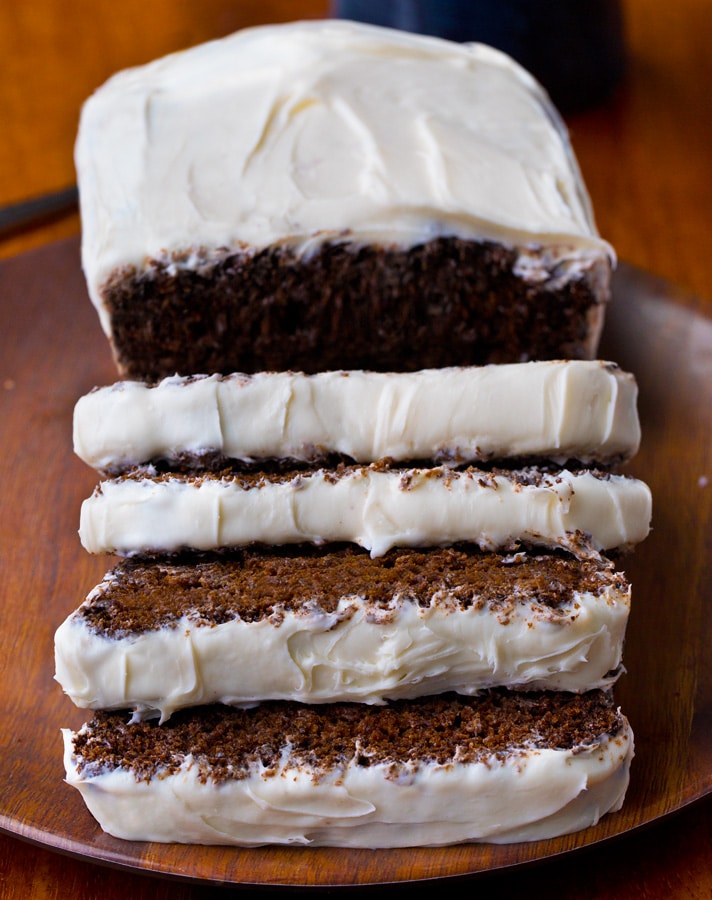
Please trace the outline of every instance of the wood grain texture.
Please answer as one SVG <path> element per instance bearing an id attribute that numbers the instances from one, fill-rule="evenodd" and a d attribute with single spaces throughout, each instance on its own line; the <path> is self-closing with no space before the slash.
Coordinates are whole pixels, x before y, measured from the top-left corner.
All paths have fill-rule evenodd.
<path id="1" fill-rule="evenodd" d="M 697 313 L 694 300 L 626 265 L 618 272 L 602 353 L 636 374 L 640 385 L 644 446 L 628 469 L 651 484 L 655 505 L 653 534 L 622 564 L 633 584 L 634 608 L 624 654 L 627 670 L 617 695 L 635 730 L 637 751 L 628 798 L 622 813 L 605 817 L 596 828 L 551 841 L 504 846 L 484 845 L 390 851 L 307 850 L 275 847 L 255 850 L 125 843 L 102 833 L 84 808 L 80 795 L 63 784 L 59 727 L 78 727 L 87 715 L 73 707 L 53 682 L 53 631 L 101 577 L 111 561 L 84 553 L 76 535 L 79 504 L 93 487 L 97 477 L 72 455 L 71 422 L 74 401 L 96 384 L 110 383 L 115 375 L 108 348 L 86 294 L 79 266 L 78 242 L 74 238 L 1 263 L 0 294 L 3 298 L 1 420 L 5 428 L 6 465 L 2 470 L 0 521 L 3 556 L 15 562 L 0 569 L 0 630 L 6 650 L 0 658 L 0 675 L 9 699 L 0 733 L 1 829 L 70 854 L 131 869 L 211 882 L 301 886 L 399 884 L 413 880 L 462 877 L 547 859 L 592 845 L 653 822 L 712 791 L 712 684 L 706 648 L 712 638 L 703 600 L 712 592 L 710 517 L 712 492 L 704 481 L 712 467 L 709 433 L 712 426 L 712 321 Z"/>

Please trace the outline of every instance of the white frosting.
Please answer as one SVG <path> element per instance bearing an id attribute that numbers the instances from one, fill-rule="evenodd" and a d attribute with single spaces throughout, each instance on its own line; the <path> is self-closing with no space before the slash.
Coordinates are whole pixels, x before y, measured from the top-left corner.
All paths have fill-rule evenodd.
<path id="1" fill-rule="evenodd" d="M 292 245 L 299 253 L 309 253 L 326 239 L 408 246 L 443 235 L 494 239 L 522 247 L 521 273 L 536 280 L 562 260 L 556 276 L 612 258 L 612 250 L 597 235 L 588 197 L 563 124 L 540 86 L 508 56 L 481 44 L 463 44 L 356 23 L 325 20 L 251 28 L 115 75 L 84 104 L 75 151 L 83 229 L 83 262 L 90 294 L 109 333 L 108 313 L 101 307 L 100 286 L 115 267 L 205 247 L 209 253 L 242 246 Z M 194 253 L 185 263 L 201 262 Z"/>
<path id="2" fill-rule="evenodd" d="M 380 703 L 389 698 L 409 698 L 453 690 L 466 695 L 494 686 L 578 692 L 614 684 L 620 664 L 630 602 L 629 591 L 609 586 L 598 595 L 576 591 L 570 603 L 552 613 L 545 606 L 524 598 L 505 615 L 485 606 L 461 608 L 446 591 L 438 590 L 429 606 L 396 596 L 389 610 L 371 608 L 358 596 L 343 597 L 334 613 L 308 606 L 299 612 L 285 611 L 277 620 L 245 621 L 238 619 L 219 624 L 199 624 L 184 616 L 173 625 L 114 638 L 92 631 L 77 611 L 65 620 L 55 634 L 56 679 L 77 706 L 95 709 L 134 709 L 140 714 L 159 712 L 163 721 L 177 709 L 216 702 L 246 706 L 268 699 L 293 700 L 309 703 L 337 701 Z M 99 585 L 87 600 L 101 595 L 104 585 Z"/>
<path id="3" fill-rule="evenodd" d="M 633 755 L 633 735 L 627 723 L 624 730 L 613 739 L 604 737 L 589 746 L 568 750 L 527 750 L 501 761 L 493 758 L 481 763 L 424 764 L 407 777 L 393 778 L 387 765 L 359 766 L 352 762 L 329 777 L 315 779 L 307 769 L 290 769 L 286 763 L 271 772 L 256 770 L 250 777 L 218 783 L 200 781 L 197 768 L 189 759 L 177 773 L 138 782 L 130 771 L 118 769 L 92 776 L 78 771 L 72 756 L 72 734 L 64 729 L 66 782 L 78 789 L 103 830 L 116 837 L 131 840 L 248 846 L 279 844 L 380 848 L 442 845 L 475 840 L 498 843 L 544 839 L 576 831 L 597 823 L 602 814 L 620 809 L 628 785 L 630 761 Z"/>
<path id="4" fill-rule="evenodd" d="M 530 456 L 564 462 L 572 457 L 586 462 L 630 457 L 637 451 L 640 439 L 636 381 L 612 364 L 599 361 L 557 361 L 425 370 L 416 373 L 328 372 L 309 376 L 299 373 L 263 373 L 255 375 L 211 376 L 193 380 L 174 376 L 151 388 L 142 382 L 125 381 L 93 391 L 79 399 L 74 412 L 74 449 L 81 459 L 100 471 L 115 472 L 158 459 L 173 460 L 182 453 L 201 455 L 212 452 L 243 461 L 274 457 L 308 461 L 325 452 L 339 453 L 366 463 L 389 457 L 395 460 L 439 459 L 457 462 Z"/>
<path id="5" fill-rule="evenodd" d="M 492 474 L 478 470 L 451 471 L 447 468 L 384 470 L 372 467 L 354 467 L 335 477 L 333 471 L 319 469 L 277 482 L 266 481 L 246 489 L 238 480 L 213 477 L 153 479 L 150 475 L 103 481 L 82 505 L 79 531 L 82 544 L 91 553 L 114 552 L 125 556 L 148 551 L 172 552 L 184 548 L 206 550 L 259 543 L 278 545 L 297 543 L 354 542 L 378 557 L 394 546 L 422 547 L 472 541 L 484 549 L 511 548 L 519 541 L 545 546 L 563 546 L 580 553 L 624 548 L 642 541 L 649 533 L 652 499 L 646 483 L 631 477 L 564 470 L 541 477 L 539 483 L 525 484 L 513 474 Z"/>

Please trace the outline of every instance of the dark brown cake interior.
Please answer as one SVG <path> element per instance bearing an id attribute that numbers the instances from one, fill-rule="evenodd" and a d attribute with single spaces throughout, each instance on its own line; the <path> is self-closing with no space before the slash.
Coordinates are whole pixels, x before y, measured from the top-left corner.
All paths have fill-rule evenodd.
<path id="1" fill-rule="evenodd" d="M 306 769 L 316 779 L 353 761 L 360 766 L 391 765 L 393 777 L 426 763 L 466 763 L 507 756 L 536 748 L 568 750 L 595 743 L 603 735 L 615 736 L 624 724 L 610 694 L 599 690 L 580 695 L 557 692 L 519 693 L 493 689 L 471 699 L 449 694 L 406 701 L 394 701 L 383 707 L 341 703 L 314 706 L 290 702 L 267 702 L 246 710 L 219 706 L 177 712 L 162 726 L 153 720 L 129 723 L 123 713 L 99 712 L 87 727 L 73 738 L 79 770 L 91 774 L 121 768 L 130 769 L 139 781 L 168 775 L 177 770 L 190 754 L 202 781 L 241 780 L 258 764 L 268 771 L 277 769 L 287 746 L 290 765 Z"/>
<path id="2" fill-rule="evenodd" d="M 592 287 L 592 277 L 558 280 L 555 270 L 548 279 L 525 281 L 515 273 L 518 251 L 496 244 L 447 237 L 437 239 L 408 249 L 328 243 L 310 257 L 298 258 L 287 249 L 225 254 L 214 262 L 205 261 L 195 268 L 183 267 L 179 256 L 166 261 L 153 260 L 143 271 L 128 266 L 114 271 L 100 291 L 111 317 L 115 358 L 123 376 L 148 380 L 176 374 L 247 372 L 296 369 L 310 373 L 330 369 L 369 369 L 381 371 L 411 371 L 419 368 L 586 357 L 589 327 L 598 317 L 596 307 L 607 301 Z"/>
<path id="3" fill-rule="evenodd" d="M 393 597 L 425 607 L 434 602 L 451 611 L 472 607 L 487 608 L 505 625 L 519 604 L 528 603 L 534 615 L 552 622 L 571 614 L 575 591 L 599 593 L 609 586 L 625 593 L 628 589 L 627 579 L 603 558 L 580 560 L 558 553 L 505 555 L 480 551 L 470 546 L 427 550 L 395 549 L 378 559 L 355 547 L 330 546 L 238 551 L 222 556 L 208 555 L 172 560 L 122 560 L 111 572 L 102 587 L 77 613 L 90 629 L 113 639 L 176 625 L 185 615 L 196 624 L 216 625 L 235 619 L 251 622 L 269 618 L 277 627 L 286 611 L 334 613 L 342 597 L 360 597 L 376 622 L 386 622 L 393 614 Z M 344 619 L 353 613 L 353 607 L 341 611 Z"/>

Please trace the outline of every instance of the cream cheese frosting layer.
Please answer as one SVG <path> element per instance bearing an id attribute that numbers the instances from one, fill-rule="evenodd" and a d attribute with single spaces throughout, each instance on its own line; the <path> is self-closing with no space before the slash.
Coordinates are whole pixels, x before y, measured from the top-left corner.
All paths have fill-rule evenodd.
<path id="1" fill-rule="evenodd" d="M 188 754 L 180 767 L 145 780 L 128 768 L 82 768 L 74 752 L 73 734 L 64 729 L 66 782 L 79 790 L 88 808 L 105 832 L 122 839 L 241 846 L 276 844 L 378 848 L 445 845 L 466 842 L 498 843 L 546 839 L 595 825 L 603 815 L 621 808 L 629 780 L 629 769 L 634 750 L 631 728 L 626 720 L 614 738 L 604 735 L 567 750 L 520 746 L 505 756 L 493 756 L 477 762 L 413 762 L 394 771 L 392 762 L 369 764 L 359 760 L 358 752 L 329 772 L 316 774 L 307 767 L 292 765 L 288 746 L 279 762 L 268 769 L 257 765 L 245 775 L 216 782 L 202 776 L 198 760 Z"/>
<path id="2" fill-rule="evenodd" d="M 504 843 L 547 839 L 597 824 L 601 816 L 621 808 L 627 789 L 633 742 L 630 733 L 614 740 L 603 739 L 593 749 L 570 751 L 541 750 L 493 764 L 424 766 L 405 784 L 390 779 L 388 765 L 364 768 L 353 763 L 336 781 L 314 783 L 310 774 L 284 766 L 275 777 L 266 778 L 259 772 L 247 779 L 217 785 L 203 783 L 189 760 L 179 773 L 139 783 L 130 771 L 116 770 L 90 777 L 76 771 L 72 763 L 70 736 L 66 733 L 65 765 L 67 783 L 80 791 L 88 809 L 108 835 L 128 840 L 243 846 L 285 844 L 383 849 L 412 846 L 438 846 L 466 842 Z"/>
<path id="3" fill-rule="evenodd" d="M 81 507 L 79 534 L 83 545 L 88 552 L 127 555 L 236 547 L 244 545 L 342 542 L 355 543 L 379 557 L 393 547 L 444 546 L 462 541 L 475 543 L 483 549 L 511 549 L 521 543 L 549 547 L 563 547 L 583 555 L 607 550 L 627 548 L 642 541 L 649 532 L 652 504 L 650 490 L 644 482 L 628 476 L 561 470 L 551 474 L 532 469 L 499 473 L 473 469 L 383 469 L 374 466 L 304 472 L 276 479 L 206 476 L 185 477 L 174 474 L 153 477 L 149 472 L 102 481 Z"/>
<path id="4" fill-rule="evenodd" d="M 139 716 L 159 714 L 163 722 L 178 708 L 216 703 L 247 706 L 271 699 L 312 703 L 342 701 L 373 703 L 452 691 L 469 695 L 494 686 L 579 692 L 613 685 L 619 675 L 630 602 L 630 587 L 624 582 L 602 583 L 599 592 L 573 590 L 570 599 L 552 609 L 524 589 L 505 610 L 489 603 L 459 605 L 466 586 L 434 584 L 424 588 L 419 598 L 396 594 L 388 608 L 375 607 L 357 593 L 341 597 L 335 609 L 327 611 L 315 602 L 252 621 L 236 617 L 216 624 L 185 613 L 171 623 L 115 635 L 98 632 L 88 624 L 81 607 L 61 624 L 55 635 L 56 679 L 77 707 L 97 709 L 132 709 Z M 83 605 L 97 601 L 105 610 L 104 598 L 115 576 L 110 572 Z M 148 588 L 145 604 L 153 602 Z"/>
<path id="5" fill-rule="evenodd" d="M 589 200 L 563 123 L 539 84 L 509 57 L 482 44 L 464 44 L 351 22 L 323 20 L 251 28 L 114 75 L 83 106 L 75 151 L 83 229 L 82 257 L 90 294 L 109 333 L 108 315 L 101 307 L 100 286 L 117 267 L 189 252 L 184 264 L 200 265 L 201 254 L 288 244 L 300 253 L 310 253 L 326 240 L 409 246 L 442 236 L 495 240 L 522 247 L 521 271 L 536 279 L 559 263 L 558 276 L 570 265 L 580 270 L 614 254 L 596 232 Z"/>
<path id="6" fill-rule="evenodd" d="M 137 381 L 124 381 L 92 391 L 78 400 L 74 413 L 74 450 L 81 459 L 101 472 L 117 473 L 137 465 L 160 460 L 174 462 L 188 455 L 200 459 L 212 454 L 243 461 L 274 458 L 313 461 L 332 452 L 362 463 L 388 458 L 399 461 L 431 459 L 456 463 L 532 456 L 563 462 L 571 458 L 584 462 L 629 459 L 638 449 L 640 438 L 635 377 L 604 361 L 551 361 L 477 367 L 433 369 L 410 373 L 381 373 L 361 371 L 337 371 L 308 375 L 290 372 L 188 378 L 173 376 L 153 386 Z"/>

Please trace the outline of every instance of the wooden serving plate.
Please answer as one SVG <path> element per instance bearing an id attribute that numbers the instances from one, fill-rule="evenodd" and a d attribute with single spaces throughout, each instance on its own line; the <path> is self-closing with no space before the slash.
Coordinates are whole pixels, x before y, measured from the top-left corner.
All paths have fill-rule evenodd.
<path id="1" fill-rule="evenodd" d="M 654 496 L 653 534 L 621 564 L 633 583 L 633 607 L 625 649 L 626 673 L 618 684 L 617 699 L 633 725 L 637 743 L 630 788 L 623 811 L 578 834 L 536 843 L 374 851 L 291 848 L 240 849 L 123 842 L 103 834 L 85 808 L 78 793 L 64 784 L 60 727 L 79 727 L 88 715 L 73 706 L 53 680 L 53 632 L 109 568 L 112 560 L 89 556 L 80 546 L 77 531 L 80 505 L 98 480 L 72 453 L 72 411 L 77 398 L 97 384 L 111 383 L 118 378 L 80 271 L 78 241 L 73 239 L 0 263 L 0 419 L 3 441 L 0 499 L 0 681 L 3 691 L 0 733 L 0 830 L 78 857 L 125 868 L 207 882 L 246 885 L 333 886 L 389 884 L 479 873 L 530 863 L 610 839 L 673 812 L 712 792 L 712 615 L 712 549 L 710 523 L 712 463 L 712 322 L 696 310 L 694 299 L 630 266 L 619 267 L 600 355 L 637 374 L 644 439 L 640 453 L 626 470 L 648 481 Z"/>

